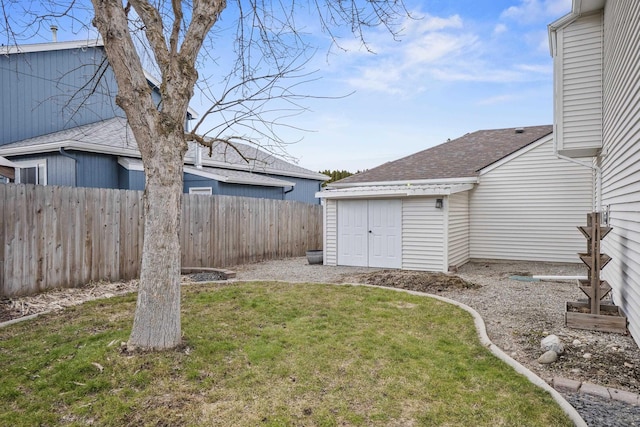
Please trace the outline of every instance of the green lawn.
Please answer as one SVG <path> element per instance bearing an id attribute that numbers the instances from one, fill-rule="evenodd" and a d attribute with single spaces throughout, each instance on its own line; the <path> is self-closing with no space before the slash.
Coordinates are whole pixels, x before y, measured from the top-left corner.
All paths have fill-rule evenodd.
<path id="1" fill-rule="evenodd" d="M 469 313 L 442 302 L 388 290 L 346 286 L 269 283 L 247 283 L 228 285 L 191 285 L 183 288 L 183 322 L 184 346 L 176 351 L 130 355 L 119 346 L 128 337 L 135 305 L 135 295 L 93 302 L 0 329 L 0 425 L 15 426 L 54 425 L 122 425 L 319 426 L 410 426 L 550 426 L 573 425 L 548 394 L 534 386 L 480 345 Z"/>

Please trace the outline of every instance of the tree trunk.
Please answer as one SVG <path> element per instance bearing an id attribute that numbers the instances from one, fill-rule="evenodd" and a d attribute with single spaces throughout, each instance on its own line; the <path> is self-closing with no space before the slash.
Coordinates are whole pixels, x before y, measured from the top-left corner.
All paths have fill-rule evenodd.
<path id="1" fill-rule="evenodd" d="M 144 198 L 145 225 L 141 273 L 136 310 L 132 330 L 128 344 L 130 348 L 161 349 L 173 348 L 181 342 L 181 322 L 180 317 L 181 255 L 179 235 L 180 227 L 181 202 L 183 190 L 183 164 L 182 164 L 184 141 L 179 134 L 161 136 L 155 141 L 153 153 L 145 162 L 145 174 L 146 182 Z"/>

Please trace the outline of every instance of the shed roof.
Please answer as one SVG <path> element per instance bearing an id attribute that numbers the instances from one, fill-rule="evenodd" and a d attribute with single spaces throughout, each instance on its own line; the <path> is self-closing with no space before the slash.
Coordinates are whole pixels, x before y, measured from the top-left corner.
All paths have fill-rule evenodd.
<path id="1" fill-rule="evenodd" d="M 382 183 L 414 181 L 430 181 L 437 180 L 448 181 L 463 178 L 477 177 L 482 169 L 521 149 L 547 135 L 552 132 L 552 125 L 544 125 L 519 128 L 513 128 L 475 131 L 458 138 L 394 161 L 389 162 L 369 170 L 351 176 L 330 185 L 337 187 L 359 185 L 366 183 Z"/>

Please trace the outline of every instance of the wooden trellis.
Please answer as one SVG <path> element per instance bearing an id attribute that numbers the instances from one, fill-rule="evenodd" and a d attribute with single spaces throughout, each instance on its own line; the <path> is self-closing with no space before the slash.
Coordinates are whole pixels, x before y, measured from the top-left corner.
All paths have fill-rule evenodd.
<path id="1" fill-rule="evenodd" d="M 600 251 L 600 241 L 610 232 L 612 228 L 600 226 L 600 212 L 595 212 L 587 214 L 587 226 L 577 226 L 587 240 L 587 252 L 578 255 L 588 268 L 587 280 L 578 280 L 579 287 L 587 297 L 587 301 L 567 302 L 567 307 L 565 319 L 567 327 L 608 332 L 627 333 L 627 319 L 623 315 L 619 308 L 611 303 L 602 300 L 611 290 L 610 285 L 604 280 L 600 280 L 600 271 L 610 262 L 612 258 Z"/>

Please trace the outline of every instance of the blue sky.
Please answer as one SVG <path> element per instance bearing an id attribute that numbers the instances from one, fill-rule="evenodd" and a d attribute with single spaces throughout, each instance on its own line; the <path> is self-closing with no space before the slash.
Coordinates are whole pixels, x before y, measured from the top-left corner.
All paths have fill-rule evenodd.
<path id="1" fill-rule="evenodd" d="M 346 52 L 333 51 L 328 57 L 322 49 L 315 55 L 313 66 L 319 70 L 323 95 L 339 95 L 356 91 L 344 100 L 309 100 L 310 112 L 291 119 L 292 126 L 313 132 L 290 132 L 287 138 L 301 141 L 288 147 L 288 153 L 299 159 L 299 165 L 313 170 L 334 169 L 359 170 L 371 168 L 477 130 L 547 124 L 552 124 L 552 60 L 548 50 L 547 25 L 570 11 L 572 0 L 427 0 L 407 3 L 414 15 L 423 18 L 405 23 L 402 39 L 399 43 L 382 31 L 370 33 L 371 46 L 377 54 L 364 53 L 355 42 L 345 41 Z"/>
<path id="2" fill-rule="evenodd" d="M 310 41 L 318 49 L 306 68 L 318 79 L 300 89 L 312 95 L 339 99 L 308 99 L 301 101 L 309 111 L 287 118 L 278 135 L 289 144 L 286 149 L 299 165 L 312 170 L 343 169 L 353 172 L 377 166 L 477 130 L 547 124 L 552 124 L 552 60 L 548 50 L 547 25 L 570 11 L 572 0 L 404 0 L 415 19 L 406 19 L 399 42 L 382 29 L 368 31 L 367 39 L 375 55 L 365 51 L 357 40 L 347 37 L 340 39 L 343 50 L 330 48 L 330 37 L 319 30 L 317 19 L 300 17 Z M 81 19 L 69 22 L 59 22 L 59 41 L 97 37 L 95 30 L 88 25 L 92 12 L 88 3 L 85 10 L 78 5 L 75 11 Z M 32 25 L 22 35 L 31 43 L 51 40 L 48 26 L 37 27 Z M 220 51 L 215 53 L 222 62 L 233 54 L 229 37 L 219 37 L 216 42 Z M 234 11 L 224 11 L 216 31 L 232 25 Z M 197 92 L 190 106 L 202 113 L 208 106 Z M 216 69 L 199 69 L 201 75 L 219 79 Z M 12 18 L 19 22 L 29 21 L 26 17 L 13 13 Z"/>

